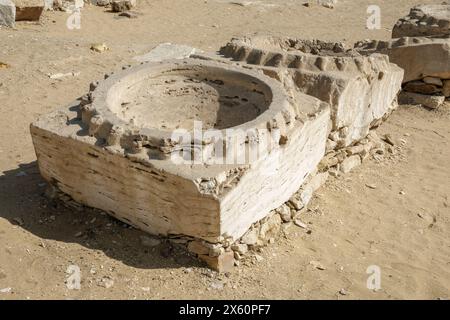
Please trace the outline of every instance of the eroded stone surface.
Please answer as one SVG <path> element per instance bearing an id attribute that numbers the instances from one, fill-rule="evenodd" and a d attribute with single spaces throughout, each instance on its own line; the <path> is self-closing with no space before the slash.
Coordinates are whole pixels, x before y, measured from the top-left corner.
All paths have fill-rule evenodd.
<path id="1" fill-rule="evenodd" d="M 331 105 L 333 131 L 340 132 L 339 145 L 346 146 L 366 136 L 371 126 L 385 115 L 390 113 L 396 105 L 396 97 L 401 85 L 403 74 L 402 70 L 390 62 L 387 56 L 375 54 L 367 56 L 362 56 L 355 50 L 349 49 L 342 43 L 332 43 L 316 40 L 307 40 L 266 36 L 257 36 L 234 39 L 219 51 L 224 57 L 262 69 L 265 73 L 281 81 L 292 95 L 299 91 L 315 97 Z"/>
<path id="2" fill-rule="evenodd" d="M 450 4 L 444 4 L 440 5 L 436 4 L 432 4 L 430 5 L 421 5 L 414 7 L 406 17 L 400 19 L 394 27 L 392 36 L 393 38 L 412 37 L 446 35 L 450 34 Z"/>
<path id="3" fill-rule="evenodd" d="M 392 62 L 404 69 L 405 73 L 403 81 L 405 83 L 416 80 L 421 80 L 426 77 L 433 77 L 443 79 L 450 79 L 450 35 L 445 36 L 433 37 L 405 37 L 388 41 L 372 41 L 358 42 L 355 46 L 358 51 L 364 54 L 372 54 L 376 52 L 387 54 Z"/>

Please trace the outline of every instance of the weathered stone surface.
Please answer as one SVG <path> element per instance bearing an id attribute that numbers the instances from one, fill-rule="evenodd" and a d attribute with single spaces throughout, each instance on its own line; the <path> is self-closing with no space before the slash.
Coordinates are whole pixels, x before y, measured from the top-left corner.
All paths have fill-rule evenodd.
<path id="1" fill-rule="evenodd" d="M 343 173 L 348 173 L 358 166 L 361 165 L 361 158 L 357 155 L 346 158 L 343 162 L 342 161 L 340 168 Z"/>
<path id="2" fill-rule="evenodd" d="M 0 25 L 3 26 L 11 27 L 15 27 L 16 8 L 14 4 L 11 0 L 0 0 Z"/>
<path id="3" fill-rule="evenodd" d="M 445 80 L 443 84 L 443 87 L 442 94 L 447 97 L 450 97 L 450 80 Z"/>
<path id="4" fill-rule="evenodd" d="M 280 81 L 294 94 L 298 90 L 326 102 L 331 105 L 333 131 L 338 131 L 346 127 L 346 134 L 340 137 L 341 143 L 345 146 L 366 136 L 373 122 L 390 113 L 395 106 L 396 97 L 400 89 L 403 71 L 389 61 L 388 56 L 375 54 L 366 57 L 353 50 L 346 49 L 344 44 L 310 40 L 264 36 L 257 36 L 234 39 L 220 50 L 221 56 L 261 69 L 268 75 Z"/>
<path id="5" fill-rule="evenodd" d="M 168 43 L 164 43 L 157 46 L 148 53 L 144 55 L 135 57 L 134 59 L 140 62 L 159 62 L 164 60 L 189 58 L 193 54 L 200 51 L 197 49 L 184 45 L 174 44 Z"/>
<path id="6" fill-rule="evenodd" d="M 136 0 L 116 0 L 111 2 L 111 8 L 113 12 L 122 12 L 130 10 L 136 6 Z"/>
<path id="7" fill-rule="evenodd" d="M 233 269 L 235 260 L 233 251 L 228 251 L 230 252 L 225 252 L 221 255 L 218 257 L 211 257 L 207 255 L 203 255 L 199 256 L 199 258 L 206 262 L 209 267 L 220 272 L 226 273 L 227 272 L 231 272 Z"/>
<path id="8" fill-rule="evenodd" d="M 442 87 L 443 85 L 443 83 L 441 79 L 433 77 L 426 77 L 423 79 L 423 83 L 424 82 L 427 84 L 436 85 L 434 86 Z"/>
<path id="9" fill-rule="evenodd" d="M 410 38 L 406 37 L 389 41 L 372 41 L 358 42 L 355 46 L 358 51 L 364 54 L 372 54 L 376 52 L 389 55 L 390 61 L 405 70 L 403 82 L 405 83 L 416 80 L 421 80 L 426 77 L 433 77 L 443 79 L 450 79 L 450 35 L 438 37 L 418 37 Z"/>
<path id="10" fill-rule="evenodd" d="M 16 21 L 39 21 L 40 18 L 45 6 L 44 0 L 13 0 L 16 6 Z"/>
<path id="11" fill-rule="evenodd" d="M 410 37 L 432 36 L 441 35 L 446 35 L 450 34 L 450 4 L 444 4 L 440 5 L 436 4 L 431 4 L 427 5 L 420 5 L 412 8 L 408 16 L 400 19 L 393 28 L 392 38 Z"/>
<path id="12" fill-rule="evenodd" d="M 440 107 L 444 102 L 445 100 L 445 96 L 433 96 L 420 94 L 416 93 L 406 92 L 402 92 L 399 96 L 399 102 L 403 104 L 419 104 L 423 106 L 431 109 L 435 109 Z"/>
<path id="13" fill-rule="evenodd" d="M 324 154 L 330 116 L 329 106 L 315 98 L 300 94 L 290 102 L 281 84 L 258 72 L 216 62 L 189 59 L 141 65 L 110 76 L 103 82 L 93 85 L 90 101 L 78 102 L 41 118 L 30 127 L 41 172 L 44 178 L 78 202 L 101 209 L 136 227 L 157 235 L 181 234 L 217 243 L 224 238 L 238 239 L 255 223 L 283 204 L 303 184 L 304 180 L 315 168 Z M 176 109 L 200 103 L 196 99 L 204 100 L 206 113 L 198 115 L 205 129 L 227 130 L 232 128 L 250 132 L 246 148 L 257 149 L 264 140 L 263 129 L 270 128 L 269 133 L 276 142 L 268 148 L 268 153 L 242 164 L 214 164 L 215 155 L 204 152 L 212 147 L 212 140 L 202 137 L 182 142 L 171 139 L 172 130 L 179 127 L 190 133 L 193 127 L 192 109 Z M 205 146 L 199 155 L 205 156 L 198 164 L 174 162 L 172 156 L 190 150 L 196 154 L 198 145 Z M 258 106 L 258 113 L 249 113 L 253 105 Z M 192 92 L 177 99 L 177 92 Z M 229 99 L 233 101 L 234 114 L 229 106 Z M 143 96 L 150 100 L 138 100 Z M 217 91 L 218 97 L 210 94 Z"/>

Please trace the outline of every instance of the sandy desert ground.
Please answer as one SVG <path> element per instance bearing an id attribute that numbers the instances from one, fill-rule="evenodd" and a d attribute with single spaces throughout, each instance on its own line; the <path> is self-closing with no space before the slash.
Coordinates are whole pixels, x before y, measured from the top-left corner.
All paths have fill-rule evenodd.
<path id="1" fill-rule="evenodd" d="M 63 12 L 45 12 L 40 23 L 18 23 L 16 30 L 0 28 L 0 61 L 11 66 L 0 71 L 0 299 L 361 299 L 449 299 L 450 292 L 450 105 L 436 112 L 413 106 L 401 106 L 378 131 L 390 133 L 396 142 L 396 153 L 378 161 L 371 159 L 348 175 L 330 180 L 320 189 L 304 219 L 313 231 L 309 234 L 294 226 L 274 244 L 259 253 L 263 260 L 255 264 L 250 260 L 229 274 L 217 274 L 178 250 L 167 245 L 149 248 L 140 243 L 141 232 L 91 210 L 70 210 L 43 197 L 46 185 L 39 174 L 28 126 L 38 116 L 60 107 L 85 93 L 90 82 L 126 64 L 135 63 L 132 57 L 146 53 L 160 42 L 182 43 L 206 50 L 215 50 L 232 37 L 258 32 L 351 42 L 363 39 L 388 39 L 395 21 L 416 4 L 442 2 L 422 0 L 341 0 L 335 9 L 301 6 L 302 0 L 271 0 L 244 7 L 216 0 L 140 0 L 138 10 L 142 14 L 136 19 L 120 19 L 102 7 L 86 6 L 82 11 L 81 30 L 68 30 L 65 25 L 68 14 Z M 366 30 L 366 9 L 373 3 L 382 8 L 382 30 Z M 68 265 L 79 265 L 82 272 L 81 290 L 69 290 L 65 284 Z M 377 291 L 366 289 L 367 269 L 371 264 L 381 267 L 381 289 Z M 111 50 L 100 54 L 90 50 L 91 43 L 105 42 Z M 75 72 L 77 76 L 53 80 L 47 74 Z M 324 271 L 313 267 L 311 261 L 321 262 Z"/>

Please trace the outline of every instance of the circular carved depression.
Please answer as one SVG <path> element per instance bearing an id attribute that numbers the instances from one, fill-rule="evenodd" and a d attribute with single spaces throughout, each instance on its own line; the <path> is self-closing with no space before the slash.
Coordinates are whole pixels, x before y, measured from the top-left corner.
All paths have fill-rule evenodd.
<path id="1" fill-rule="evenodd" d="M 209 65 L 199 65 L 179 64 L 168 68 L 144 69 L 123 78 L 108 89 L 106 101 L 108 109 L 118 118 L 123 121 L 139 128 L 148 128 L 166 131 L 180 129 L 193 130 L 195 121 L 201 121 L 203 129 L 224 129 L 234 127 L 253 120 L 266 111 L 272 102 L 272 92 L 270 87 L 259 79 L 243 72 Z"/>

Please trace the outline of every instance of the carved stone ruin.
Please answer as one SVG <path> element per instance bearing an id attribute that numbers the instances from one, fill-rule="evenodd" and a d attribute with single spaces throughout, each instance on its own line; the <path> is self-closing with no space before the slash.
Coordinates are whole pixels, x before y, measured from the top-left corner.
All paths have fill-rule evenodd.
<path id="1" fill-rule="evenodd" d="M 314 193 L 327 179 L 329 174 L 347 173 L 374 152 L 384 148 L 383 141 L 368 130 L 379 125 L 396 106 L 396 99 L 404 73 L 383 54 L 362 55 L 355 50 L 347 50 L 342 44 L 268 37 L 256 37 L 233 40 L 220 50 L 221 54 L 197 54 L 188 59 L 146 63 L 107 76 L 104 80 L 92 84 L 88 94 L 65 107 L 42 117 L 30 126 L 41 173 L 54 187 L 83 205 L 100 209 L 127 223 L 154 235 L 175 238 L 215 270 L 228 271 L 251 250 L 272 242 L 285 224 L 292 223 L 305 208 Z"/>

